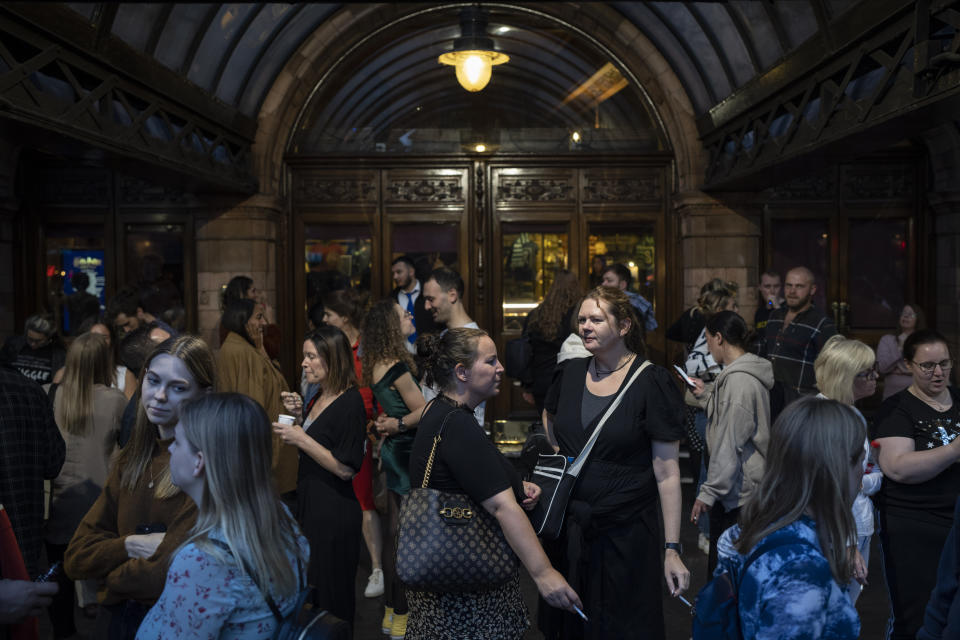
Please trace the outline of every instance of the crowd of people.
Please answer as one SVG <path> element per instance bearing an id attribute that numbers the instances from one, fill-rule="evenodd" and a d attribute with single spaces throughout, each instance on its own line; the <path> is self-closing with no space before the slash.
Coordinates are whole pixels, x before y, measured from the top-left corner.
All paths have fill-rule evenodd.
<path id="1" fill-rule="evenodd" d="M 558 270 L 545 297 L 523 322 L 531 354 L 517 382 L 538 416 L 547 451 L 574 460 L 603 423 L 569 499 L 559 539 L 539 540 L 527 516 L 544 495 L 523 464 L 503 457 L 484 430 L 485 405 L 506 381 L 495 343 L 468 314 L 461 276 L 445 266 L 418 276 L 413 260 L 401 255 L 391 265 L 396 289 L 379 301 L 349 289 L 329 291 L 310 313 L 298 380 L 286 380 L 278 359 L 281 332 L 252 279 L 239 275 L 224 285 L 218 345 L 211 345 L 143 309 L 134 291 L 121 291 L 101 315 L 88 313 L 65 345 L 50 317 L 34 314 L 0 352 L 0 502 L 0 568 L 0 624 L 30 629 L 33 617 L 46 607 L 57 640 L 76 635 L 75 612 L 93 618 L 96 638 L 270 638 L 309 592 L 308 603 L 353 627 L 356 622 L 356 579 L 364 551 L 371 560 L 364 597 L 383 598 L 382 632 L 392 638 L 521 638 L 531 624 L 517 569 L 498 585 L 482 590 L 409 586 L 399 577 L 397 540 L 408 532 L 401 525 L 405 501 L 420 488 L 455 494 L 486 514 L 540 593 L 536 624 L 547 639 L 664 638 L 663 596 L 680 597 L 691 586 L 682 546 L 681 444 L 691 451 L 697 484 L 690 516 L 712 576 L 734 576 L 740 627 L 744 638 L 857 638 L 861 627 L 855 605 L 867 578 L 871 538 L 878 533 L 891 609 L 888 638 L 960 638 L 960 466 L 960 393 L 949 383 L 953 364 L 946 339 L 928 327 L 919 305 L 904 304 L 895 329 L 876 348 L 840 335 L 830 318 L 814 305 L 815 277 L 806 267 L 761 274 L 753 326 L 739 314 L 739 285 L 716 278 L 704 284 L 696 301 L 664 333 L 685 348 L 674 369 L 647 361 L 646 334 L 658 328 L 653 304 L 631 289 L 631 272 L 621 264 L 600 265 L 594 288 L 582 292 L 577 274 Z M 856 403 L 878 395 L 883 399 L 861 412 Z M 43 481 L 50 480 L 50 506 L 45 516 Z M 31 581 L 49 566 L 52 581 Z"/>

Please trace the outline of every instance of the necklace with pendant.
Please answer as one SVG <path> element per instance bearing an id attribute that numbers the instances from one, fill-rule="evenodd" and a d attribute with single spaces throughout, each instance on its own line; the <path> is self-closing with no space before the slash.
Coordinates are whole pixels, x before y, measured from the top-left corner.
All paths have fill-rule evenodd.
<path id="1" fill-rule="evenodd" d="M 630 356 L 624 363 L 611 370 L 601 370 L 598 365 L 596 359 L 594 359 L 594 367 L 596 375 L 602 377 L 607 376 L 622 369 L 628 365 L 633 360 L 633 356 Z"/>

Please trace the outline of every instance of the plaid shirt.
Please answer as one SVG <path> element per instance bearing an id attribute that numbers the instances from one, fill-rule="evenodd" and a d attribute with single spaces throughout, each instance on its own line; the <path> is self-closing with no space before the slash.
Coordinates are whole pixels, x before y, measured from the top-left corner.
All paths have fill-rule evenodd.
<path id="1" fill-rule="evenodd" d="M 43 535 L 43 523 L 44 505 L 43 480 L 56 478 L 65 460 L 65 443 L 54 420 L 51 403 L 41 387 L 7 365 L 0 363 L 0 499 L 11 520 L 28 571 L 32 575 L 37 574 Z"/>
<path id="2" fill-rule="evenodd" d="M 801 394 L 816 393 L 816 384 L 814 372 L 814 362 L 826 340 L 837 333 L 833 322 L 812 304 L 808 309 L 798 314 L 788 326 L 784 329 L 784 319 L 788 310 L 785 306 L 772 312 L 765 327 L 765 343 L 761 355 L 770 359 L 773 365 L 775 380 Z"/>

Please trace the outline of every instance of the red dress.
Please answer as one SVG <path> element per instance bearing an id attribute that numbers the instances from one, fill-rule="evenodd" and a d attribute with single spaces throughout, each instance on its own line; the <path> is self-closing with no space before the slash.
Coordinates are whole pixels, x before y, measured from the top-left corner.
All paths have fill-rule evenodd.
<path id="1" fill-rule="evenodd" d="M 372 448 L 367 440 L 362 466 L 352 481 L 353 489 L 362 510 L 367 511 L 375 510 L 373 495 L 373 469 Z M 363 399 L 367 419 L 372 421 L 374 413 L 374 399 L 372 390 L 368 387 L 361 387 L 359 390 Z M 362 369 L 359 354 L 359 339 L 352 347 L 355 371 L 358 380 L 362 380 Z"/>

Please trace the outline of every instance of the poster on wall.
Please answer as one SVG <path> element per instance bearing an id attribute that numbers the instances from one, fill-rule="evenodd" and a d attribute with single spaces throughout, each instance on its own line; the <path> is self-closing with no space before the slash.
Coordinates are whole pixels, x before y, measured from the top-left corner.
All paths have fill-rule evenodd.
<path id="1" fill-rule="evenodd" d="M 104 250 L 82 250 L 62 249 L 61 254 L 61 267 L 63 275 L 63 293 L 65 300 L 63 312 L 63 332 L 69 334 L 82 324 L 85 319 L 91 316 L 99 316 L 105 304 Z"/>

